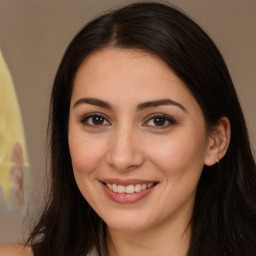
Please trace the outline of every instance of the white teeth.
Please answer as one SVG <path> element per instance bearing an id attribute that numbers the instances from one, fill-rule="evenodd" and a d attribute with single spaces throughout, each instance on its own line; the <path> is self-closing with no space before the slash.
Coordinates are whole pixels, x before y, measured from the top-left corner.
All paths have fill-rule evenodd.
<path id="1" fill-rule="evenodd" d="M 106 184 L 109 189 L 112 190 L 112 185 L 109 183 Z"/>
<path id="2" fill-rule="evenodd" d="M 121 193 L 125 193 L 126 191 L 126 187 L 122 185 L 118 185 L 118 191 L 116 192 Z"/>
<path id="3" fill-rule="evenodd" d="M 140 192 L 141 190 L 141 184 L 136 184 L 135 187 L 135 192 Z"/>
<path id="4" fill-rule="evenodd" d="M 127 186 L 126 187 L 126 193 L 134 193 L 135 187 L 134 189 L 134 185 L 129 185 Z"/>
<path id="5" fill-rule="evenodd" d="M 114 192 L 118 192 L 118 186 L 115 184 L 112 185 L 112 189 Z"/>
<path id="6" fill-rule="evenodd" d="M 144 190 L 148 187 L 147 186 L 146 184 L 142 184 L 141 186 L 142 190 Z"/>
<path id="7" fill-rule="evenodd" d="M 155 183 L 143 184 L 136 184 L 126 185 L 128 186 L 114 184 L 106 183 L 106 186 L 111 190 L 114 192 L 119 193 L 126 193 L 130 194 L 135 193 L 151 188 L 154 184 Z"/>
<path id="8" fill-rule="evenodd" d="M 147 188 L 149 188 L 153 186 L 153 183 L 149 183 L 151 184 L 147 184 Z"/>

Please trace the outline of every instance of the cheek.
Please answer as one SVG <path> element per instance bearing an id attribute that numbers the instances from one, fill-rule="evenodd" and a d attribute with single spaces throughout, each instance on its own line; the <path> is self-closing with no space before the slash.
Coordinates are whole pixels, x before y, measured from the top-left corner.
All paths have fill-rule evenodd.
<path id="1" fill-rule="evenodd" d="M 156 142 L 153 143 L 154 147 L 147 151 L 148 156 L 161 175 L 162 191 L 162 197 L 158 199 L 159 204 L 162 206 L 161 209 L 166 209 L 161 214 L 163 218 L 167 218 L 170 214 L 184 206 L 189 202 L 191 208 L 194 206 L 192 206 L 197 186 L 203 167 L 204 163 L 205 145 L 205 141 L 198 138 L 197 137 L 188 139 L 187 137 L 181 136 L 177 133 L 175 137 Z"/>
<path id="2" fill-rule="evenodd" d="M 75 176 L 78 175 L 85 176 L 92 175 L 97 168 L 101 162 L 103 157 L 104 157 L 106 147 L 105 145 L 105 141 L 98 138 L 99 139 L 91 139 L 87 136 L 84 134 L 73 132 L 75 133 L 70 133 L 69 138 L 69 146 L 71 157 L 73 167 Z"/>
<path id="3" fill-rule="evenodd" d="M 147 151 L 147 154 L 150 155 L 149 157 L 154 164 L 168 176 L 181 177 L 185 175 L 189 177 L 196 173 L 196 174 L 200 175 L 201 171 L 203 167 L 206 150 L 206 142 L 203 136 L 198 137 L 194 135 L 183 133 L 175 133 L 175 136 L 171 136 L 168 138 L 164 138 L 153 143 L 154 147 Z"/>
<path id="4" fill-rule="evenodd" d="M 69 146 L 71 157 L 73 169 L 74 176 L 78 187 L 83 196 L 87 200 L 90 205 L 94 206 L 94 202 L 97 202 L 98 200 L 93 192 L 98 185 L 98 180 L 97 182 L 99 167 L 102 162 L 103 157 L 105 153 L 105 148 L 104 143 L 105 144 L 104 140 L 94 139 L 91 138 L 82 133 L 77 131 L 78 132 L 70 132 L 69 137 Z"/>

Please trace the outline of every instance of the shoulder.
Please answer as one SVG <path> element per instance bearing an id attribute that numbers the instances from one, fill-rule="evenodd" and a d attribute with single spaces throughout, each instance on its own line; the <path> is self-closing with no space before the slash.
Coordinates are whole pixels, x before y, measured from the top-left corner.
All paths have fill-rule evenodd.
<path id="1" fill-rule="evenodd" d="M 0 247 L 0 256 L 33 256 L 33 254 L 31 248 L 27 246 L 20 244 L 13 244 L 15 245 L 10 245 L 2 247 Z"/>

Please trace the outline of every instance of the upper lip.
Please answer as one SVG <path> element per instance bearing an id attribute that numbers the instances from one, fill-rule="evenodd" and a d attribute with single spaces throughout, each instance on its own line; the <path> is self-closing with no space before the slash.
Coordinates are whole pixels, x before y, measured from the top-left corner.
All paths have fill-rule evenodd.
<path id="1" fill-rule="evenodd" d="M 127 185 L 138 184 L 144 184 L 157 183 L 157 181 L 155 180 L 150 180 L 134 179 L 127 179 L 125 180 L 113 178 L 108 178 L 110 179 L 101 179 L 99 180 L 100 182 L 113 184 L 127 186 Z"/>

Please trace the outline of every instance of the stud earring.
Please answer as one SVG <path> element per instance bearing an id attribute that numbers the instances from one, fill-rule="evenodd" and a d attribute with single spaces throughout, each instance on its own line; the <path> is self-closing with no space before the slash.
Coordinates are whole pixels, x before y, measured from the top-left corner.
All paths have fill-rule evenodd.
<path id="1" fill-rule="evenodd" d="M 217 158 L 216 161 L 216 163 L 219 163 L 219 158 Z"/>

